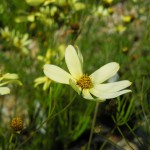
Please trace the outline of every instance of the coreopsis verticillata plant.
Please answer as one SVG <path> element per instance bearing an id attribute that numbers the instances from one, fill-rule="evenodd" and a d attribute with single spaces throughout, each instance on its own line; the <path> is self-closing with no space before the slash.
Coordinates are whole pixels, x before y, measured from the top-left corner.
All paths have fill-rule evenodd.
<path id="1" fill-rule="evenodd" d="M 65 55 L 65 59 L 68 69 L 70 73 L 69 73 L 65 71 L 59 67 L 54 65 L 46 64 L 44 66 L 44 74 L 52 80 L 63 84 L 67 84 L 72 86 L 72 87 L 77 93 L 82 95 L 85 99 L 101 101 L 108 99 L 114 98 L 126 93 L 131 92 L 131 90 L 125 88 L 129 87 L 131 84 L 131 82 L 127 80 L 120 81 L 111 83 L 103 83 L 116 74 L 119 69 L 119 64 L 115 62 L 112 62 L 105 65 L 101 67 L 93 73 L 90 75 L 85 74 L 82 69 L 83 63 L 83 59 L 82 55 L 78 49 L 77 53 L 75 49 L 72 45 L 69 45 L 66 49 Z"/>

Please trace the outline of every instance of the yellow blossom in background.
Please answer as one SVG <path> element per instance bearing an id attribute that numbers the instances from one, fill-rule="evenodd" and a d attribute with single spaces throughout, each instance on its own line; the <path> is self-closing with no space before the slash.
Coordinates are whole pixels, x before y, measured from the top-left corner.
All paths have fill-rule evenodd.
<path id="1" fill-rule="evenodd" d="M 77 93 L 81 95 L 86 99 L 91 100 L 104 101 L 108 99 L 114 98 L 126 93 L 131 92 L 131 90 L 125 89 L 131 85 L 131 82 L 127 80 L 109 83 L 102 83 L 109 79 L 116 74 L 119 69 L 119 64 L 115 62 L 112 62 L 105 65 L 101 67 L 93 73 L 90 75 L 83 73 L 82 66 L 83 68 L 83 59 L 82 55 L 78 49 L 78 54 L 75 49 L 72 45 L 69 45 L 66 49 L 65 55 L 65 59 L 68 69 L 70 73 L 69 73 L 57 66 L 49 64 L 45 64 L 44 67 L 44 74 L 50 79 L 59 83 L 66 84 L 70 85 Z"/>
<path id="2" fill-rule="evenodd" d="M 94 7 L 94 15 L 99 16 L 108 16 L 110 14 L 107 8 L 106 7 L 105 9 L 103 5 L 99 5 L 101 6 L 96 7 L 96 11 Z"/>
<path id="3" fill-rule="evenodd" d="M 127 16 L 122 16 L 122 18 L 123 22 L 127 23 L 131 22 L 132 18 L 132 16 L 130 15 L 125 15 Z"/>
<path id="4" fill-rule="evenodd" d="M 38 87 L 36 86 L 43 84 L 43 89 L 44 91 L 48 89 L 50 87 L 51 81 L 48 77 L 44 76 L 43 77 L 39 77 L 34 80 L 34 87 Z"/>
<path id="5" fill-rule="evenodd" d="M 18 23 L 30 21 L 28 22 L 34 22 L 36 17 L 38 13 L 30 13 L 30 14 L 18 16 L 15 18 L 15 22 Z"/>
<path id="6" fill-rule="evenodd" d="M 44 63 L 50 63 L 50 61 L 52 54 L 51 49 L 49 48 L 46 53 L 45 56 L 39 55 L 38 54 L 37 59 L 43 62 Z"/>
<path id="7" fill-rule="evenodd" d="M 51 9 L 49 6 L 44 6 L 46 7 L 40 7 L 39 10 L 26 14 L 22 15 L 21 13 L 21 15 L 16 17 L 15 20 L 16 23 L 27 22 L 36 22 L 36 20 L 40 21 L 45 25 L 52 25 L 53 22 L 54 24 L 53 20 L 54 19 L 50 17 L 50 15 L 53 16 L 57 10 L 57 7 L 53 6 Z"/>
<path id="8" fill-rule="evenodd" d="M 127 47 L 123 47 L 122 51 L 124 52 L 128 52 L 129 50 L 129 48 Z"/>
<path id="9" fill-rule="evenodd" d="M 43 23 L 45 24 L 43 25 L 48 25 L 48 26 L 53 24 L 54 22 L 53 18 L 49 17 L 52 16 L 53 16 L 57 10 L 57 7 L 54 6 L 50 8 L 49 6 L 44 6 L 46 7 L 40 7 L 40 11 L 36 13 L 36 16 L 38 19 L 39 20 Z"/>
<path id="10" fill-rule="evenodd" d="M 103 2 L 107 4 L 110 4 L 114 1 L 112 0 L 103 0 Z"/>
<path id="11" fill-rule="evenodd" d="M 126 27 L 122 25 L 117 25 L 116 27 L 116 31 L 120 33 L 123 33 L 126 29 Z"/>
<path id="12" fill-rule="evenodd" d="M 113 7 L 109 7 L 108 10 L 109 14 L 112 14 L 114 12 L 114 8 Z"/>
<path id="13" fill-rule="evenodd" d="M 16 83 L 20 85 L 22 85 L 22 83 L 18 80 L 19 78 L 17 74 L 13 73 L 7 73 L 5 74 L 0 76 L 0 86 L 1 86 L 11 83 Z"/>
<path id="14" fill-rule="evenodd" d="M 10 89 L 6 87 L 0 87 L 0 95 L 5 95 L 10 93 Z"/>
<path id="15" fill-rule="evenodd" d="M 46 5 L 53 2 L 54 3 L 61 6 L 65 6 L 66 4 L 70 6 L 71 6 L 72 9 L 78 11 L 84 9 L 85 9 L 86 6 L 85 3 L 81 2 L 77 0 L 68 0 L 70 1 L 62 0 L 46 0 L 44 4 L 45 5 Z"/>
<path id="16" fill-rule="evenodd" d="M 55 49 L 52 51 L 49 47 L 47 50 L 45 56 L 39 55 L 37 56 L 37 60 L 38 60 L 45 64 L 50 64 L 51 62 L 51 58 L 54 57 L 56 58 L 57 56 L 58 61 L 63 59 L 65 54 L 65 45 L 62 44 Z"/>
<path id="17" fill-rule="evenodd" d="M 55 2 L 55 0 L 45 0 L 44 5 L 47 5 L 51 3 Z"/>
<path id="18" fill-rule="evenodd" d="M 37 6 L 43 3 L 45 0 L 26 0 L 26 3 L 31 6 Z"/>
<path id="19" fill-rule="evenodd" d="M 8 41 L 11 35 L 11 32 L 10 32 L 8 27 L 7 26 L 3 29 L 0 29 L 0 33 L 2 38 L 7 40 Z"/>
<path id="20" fill-rule="evenodd" d="M 11 32 L 7 26 L 3 29 L 0 29 L 0 34 L 2 38 L 4 41 L 5 43 L 6 41 L 6 46 L 8 43 L 9 47 L 17 48 L 15 49 L 20 50 L 20 52 L 24 54 L 28 54 L 29 50 L 28 49 L 29 44 L 33 43 L 32 42 L 32 41 L 33 40 L 29 39 L 29 35 L 27 33 L 25 34 L 21 34 L 19 31 L 13 30 Z"/>
<path id="21" fill-rule="evenodd" d="M 31 42 L 32 41 L 28 39 L 29 35 L 27 33 L 25 34 L 20 36 L 18 35 L 14 37 L 13 44 L 16 48 L 20 49 L 24 54 L 28 54 L 28 52 L 29 52 L 27 47 Z"/>
<path id="22" fill-rule="evenodd" d="M 72 3 L 72 5 L 76 11 L 82 10 L 86 8 L 85 4 L 81 2 L 80 2 L 77 0 L 73 0 Z"/>
<path id="23" fill-rule="evenodd" d="M 8 93 L 10 93 L 10 89 L 7 87 L 3 87 L 1 86 L 7 85 L 11 83 L 16 83 L 20 85 L 22 85 L 22 84 L 18 79 L 18 75 L 13 73 L 7 73 L 3 75 L 0 75 L 0 95 L 10 94 Z"/>
<path id="24" fill-rule="evenodd" d="M 31 22 L 34 22 L 35 20 L 35 15 L 33 14 L 31 14 L 27 16 L 27 20 Z"/>
<path id="25" fill-rule="evenodd" d="M 18 75 L 13 73 L 7 73 L 5 74 L 0 77 L 0 81 L 5 80 L 17 80 L 18 79 Z"/>

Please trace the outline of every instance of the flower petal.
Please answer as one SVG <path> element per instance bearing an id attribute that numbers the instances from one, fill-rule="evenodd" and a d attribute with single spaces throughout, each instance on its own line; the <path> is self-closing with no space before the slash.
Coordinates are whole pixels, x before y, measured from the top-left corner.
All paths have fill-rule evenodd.
<path id="1" fill-rule="evenodd" d="M 95 84 L 93 88 L 98 92 L 101 93 L 106 93 L 107 92 L 108 93 L 117 92 L 124 89 L 128 87 L 132 84 L 131 82 L 127 80 L 122 80 L 124 81 L 113 82 L 113 83 L 99 84 Z"/>
<path id="2" fill-rule="evenodd" d="M 106 99 L 110 99 L 115 98 L 126 93 L 131 92 L 131 90 L 124 90 L 116 92 L 109 93 L 105 92 L 107 93 L 100 93 L 102 92 L 98 93 L 98 91 L 90 90 L 91 93 L 95 96 L 102 100 Z"/>
<path id="3" fill-rule="evenodd" d="M 44 74 L 49 78 L 54 81 L 64 84 L 69 84 L 69 79 L 72 79 L 72 76 L 68 73 L 59 67 L 58 66 L 46 64 L 45 66 L 44 64 Z"/>
<path id="4" fill-rule="evenodd" d="M 79 79 L 82 75 L 83 74 L 82 71 L 82 66 L 76 51 L 72 45 L 70 45 L 66 48 L 65 59 L 66 63 L 69 71 L 71 74 L 75 79 Z"/>
<path id="5" fill-rule="evenodd" d="M 88 89 L 83 89 L 82 92 L 82 96 L 86 99 L 92 100 L 93 98 L 90 93 Z"/>
<path id="6" fill-rule="evenodd" d="M 10 93 L 10 89 L 6 87 L 0 87 L 0 95 L 2 95 L 9 94 Z"/>
<path id="7" fill-rule="evenodd" d="M 114 75 L 110 78 L 109 78 L 108 82 L 110 83 L 118 81 L 119 77 L 118 73 L 117 73 Z"/>
<path id="8" fill-rule="evenodd" d="M 113 63 L 109 63 L 103 66 L 90 75 L 90 76 L 92 79 L 93 83 L 101 83 L 107 80 L 112 77 L 112 76 L 116 74 L 116 73 L 119 69 L 119 64 L 115 62 L 111 62 Z"/>
<path id="9" fill-rule="evenodd" d="M 79 48 L 76 46 L 77 52 L 79 53 L 77 53 L 78 55 L 79 61 L 80 59 L 81 67 L 83 67 L 83 57 L 81 52 Z"/>

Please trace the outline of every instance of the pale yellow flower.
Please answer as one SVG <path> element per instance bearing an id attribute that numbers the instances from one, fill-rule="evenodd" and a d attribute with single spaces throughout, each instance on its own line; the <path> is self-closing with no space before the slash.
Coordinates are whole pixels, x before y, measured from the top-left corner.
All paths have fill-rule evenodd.
<path id="1" fill-rule="evenodd" d="M 86 5 L 83 3 L 76 0 L 73 0 L 72 5 L 76 11 L 82 10 L 86 8 Z"/>
<path id="2" fill-rule="evenodd" d="M 0 76 L 0 81 L 5 80 L 15 80 L 19 78 L 17 74 L 13 73 L 7 73 L 5 74 Z"/>
<path id="3" fill-rule="evenodd" d="M 127 28 L 126 27 L 122 25 L 118 25 L 117 27 L 116 25 L 116 31 L 120 33 L 123 33 Z"/>
<path id="4" fill-rule="evenodd" d="M 34 80 L 34 87 L 38 87 L 36 86 L 43 84 L 43 89 L 44 91 L 48 89 L 50 87 L 51 81 L 48 77 L 42 76 L 43 77 L 39 77 Z"/>
<path id="5" fill-rule="evenodd" d="M 27 48 L 32 41 L 33 40 L 28 39 L 29 35 L 27 33 L 23 35 L 22 35 L 18 33 L 20 35 L 16 35 L 13 40 L 13 45 L 17 48 L 21 50 L 23 50 L 21 51 L 25 54 L 28 54 L 29 51 L 28 48 Z"/>
<path id="6" fill-rule="evenodd" d="M 101 67 L 93 73 L 90 75 L 85 74 L 82 69 L 83 63 L 83 59 L 82 55 L 78 49 L 78 54 L 75 49 L 72 45 L 69 45 L 66 49 L 65 55 L 65 59 L 68 69 L 70 73 L 69 73 L 65 71 L 59 67 L 54 65 L 46 64 L 44 66 L 44 74 L 52 80 L 63 84 L 67 84 L 72 86 L 72 87 L 77 93 L 82 95 L 85 99 L 101 101 L 108 99 L 114 98 L 126 93 L 131 92 L 131 90 L 125 89 L 131 85 L 131 82 L 127 80 L 120 81 L 111 83 L 103 83 L 116 74 L 119 69 L 119 64 L 115 62 L 112 62 L 105 65 Z"/>
<path id="7" fill-rule="evenodd" d="M 108 16 L 109 14 L 109 12 L 107 8 L 105 8 L 103 7 L 105 6 L 101 5 L 95 8 L 94 9 L 94 15 L 99 16 Z M 95 11 L 95 9 L 96 9 L 96 10 Z"/>
<path id="8" fill-rule="evenodd" d="M 0 95 L 10 94 L 8 93 L 10 93 L 10 89 L 7 87 L 1 87 L 3 86 L 13 82 L 15 83 L 19 83 L 17 84 L 22 85 L 22 84 L 18 79 L 18 75 L 14 73 L 7 73 L 3 75 L 0 74 Z"/>
<path id="9" fill-rule="evenodd" d="M 0 87 L 0 95 L 2 95 L 9 94 L 10 93 L 10 89 L 6 87 Z"/>
<path id="10" fill-rule="evenodd" d="M 110 4 L 114 1 L 112 0 L 103 0 L 103 2 L 105 2 L 106 4 Z"/>
<path id="11" fill-rule="evenodd" d="M 11 36 L 11 33 L 8 27 L 6 26 L 4 29 L 0 29 L 0 33 L 2 38 L 5 39 L 7 40 L 5 41 L 9 41 Z"/>
<path id="12" fill-rule="evenodd" d="M 45 56 L 39 55 L 38 54 L 37 59 L 43 62 L 44 63 L 50 63 L 50 61 L 52 54 L 52 50 L 49 48 L 48 48 L 46 53 Z"/>
<path id="13" fill-rule="evenodd" d="M 128 23 L 131 22 L 132 18 L 132 16 L 130 15 L 125 15 L 127 16 L 122 16 L 123 23 L 124 22 Z"/>

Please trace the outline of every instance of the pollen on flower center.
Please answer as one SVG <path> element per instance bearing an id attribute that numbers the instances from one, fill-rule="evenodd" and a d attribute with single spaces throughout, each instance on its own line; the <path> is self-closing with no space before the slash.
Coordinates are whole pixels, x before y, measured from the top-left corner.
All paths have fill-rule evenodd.
<path id="1" fill-rule="evenodd" d="M 86 74 L 85 74 L 77 81 L 77 85 L 78 85 L 83 89 L 89 89 L 93 87 L 93 84 L 90 77 Z"/>

